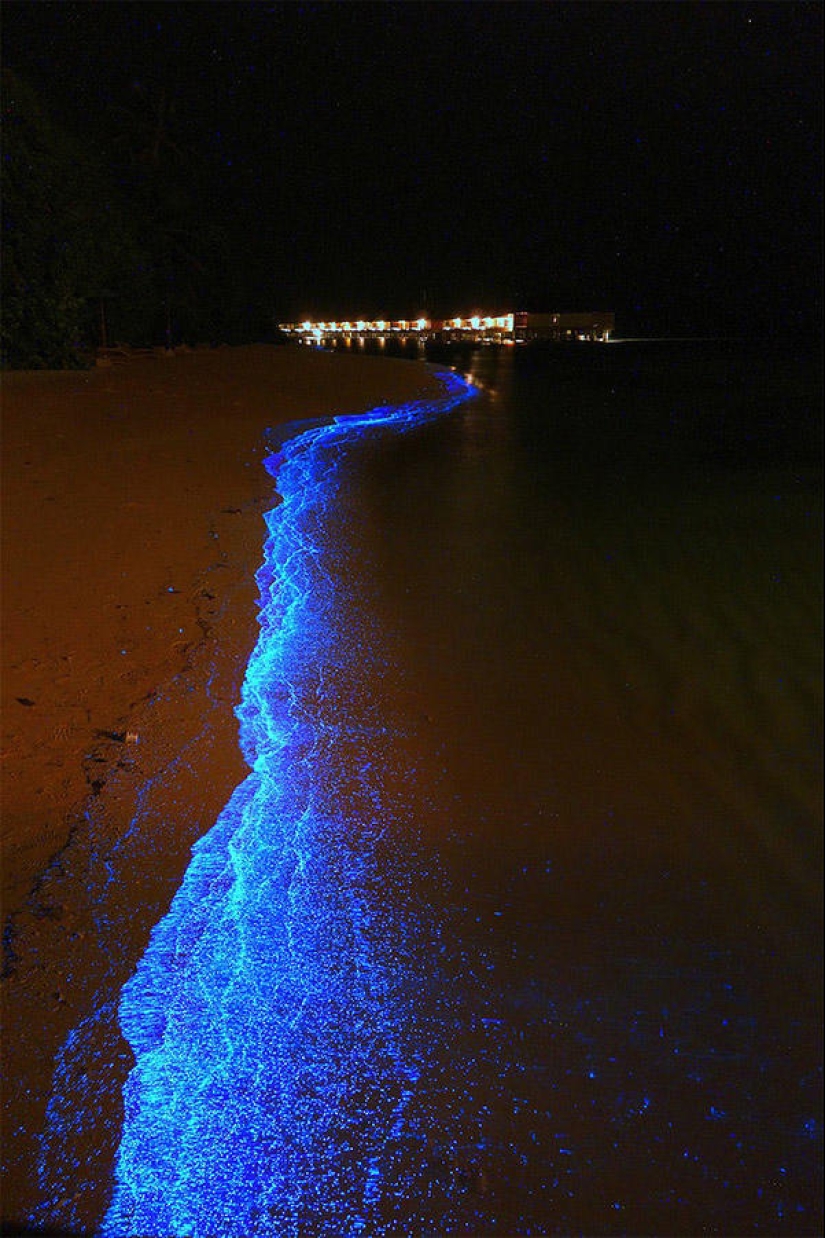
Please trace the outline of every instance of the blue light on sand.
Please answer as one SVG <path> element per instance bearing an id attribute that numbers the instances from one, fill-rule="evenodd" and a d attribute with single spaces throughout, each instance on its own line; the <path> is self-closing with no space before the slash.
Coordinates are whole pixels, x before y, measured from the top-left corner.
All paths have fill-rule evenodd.
<path id="1" fill-rule="evenodd" d="M 259 571 L 261 635 L 248 667 L 239 714 L 243 752 L 252 770 L 212 828 L 198 843 L 181 887 L 121 997 L 120 1021 L 137 1061 L 125 1087 L 125 1111 L 113 1198 L 103 1228 L 108 1236 L 383 1232 L 392 1206 L 386 1172 L 418 1074 L 415 1054 L 405 1042 L 398 962 L 404 953 L 398 925 L 382 905 L 373 844 L 389 824 L 372 779 L 369 703 L 350 701 L 369 674 L 370 641 L 346 619 L 346 590 L 331 554 L 336 495 L 346 455 L 362 438 L 386 427 L 402 430 L 443 414 L 469 396 L 463 380 L 446 374 L 442 397 L 313 426 L 288 442 L 267 463 L 284 501 L 269 514 L 264 567 Z"/>

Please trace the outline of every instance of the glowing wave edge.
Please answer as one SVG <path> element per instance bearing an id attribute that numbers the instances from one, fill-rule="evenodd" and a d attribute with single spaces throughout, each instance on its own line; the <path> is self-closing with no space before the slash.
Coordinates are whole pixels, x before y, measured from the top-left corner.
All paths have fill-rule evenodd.
<path id="1" fill-rule="evenodd" d="M 239 714 L 241 748 L 252 772 L 235 792 L 213 828 L 196 843 L 183 883 L 120 998 L 120 1023 L 137 1060 L 124 1089 L 125 1112 L 111 1201 L 102 1229 L 106 1238 L 133 1236 L 387 1233 L 400 1181 L 386 1172 L 419 1071 L 399 994 L 400 930 L 382 906 L 373 843 L 386 827 L 379 788 L 371 784 L 372 744 L 363 701 L 349 711 L 347 693 L 369 667 L 369 634 L 352 629 L 339 564 L 330 562 L 330 527 L 345 453 L 379 428 L 404 430 L 449 412 L 473 392 L 460 377 L 444 372 L 439 397 L 334 420 L 298 433 L 265 462 L 283 501 L 266 516 L 268 535 L 260 572 L 260 635 L 247 668 Z"/>

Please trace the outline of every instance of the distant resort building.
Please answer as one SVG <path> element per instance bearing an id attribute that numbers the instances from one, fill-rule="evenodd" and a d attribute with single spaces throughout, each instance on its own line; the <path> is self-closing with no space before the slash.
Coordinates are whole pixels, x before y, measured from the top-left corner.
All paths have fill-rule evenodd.
<path id="1" fill-rule="evenodd" d="M 580 313 L 517 313 L 513 315 L 515 340 L 566 340 L 607 342 L 615 330 L 615 316 L 613 312 L 582 312 Z"/>
<path id="2" fill-rule="evenodd" d="M 444 342 L 461 341 L 494 344 L 514 344 L 540 340 L 563 341 L 608 342 L 614 330 L 615 316 L 613 312 L 549 313 L 510 312 L 499 316 L 476 316 L 441 319 L 422 318 L 406 320 L 379 319 L 375 320 L 305 321 L 298 323 L 280 323 L 280 328 L 286 335 L 308 344 L 318 344 L 338 339 L 359 339 L 397 337 L 439 340 Z"/>

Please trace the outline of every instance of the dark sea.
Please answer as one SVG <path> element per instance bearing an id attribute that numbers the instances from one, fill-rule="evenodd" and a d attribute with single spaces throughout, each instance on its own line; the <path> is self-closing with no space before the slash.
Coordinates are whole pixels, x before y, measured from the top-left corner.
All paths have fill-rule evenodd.
<path id="1" fill-rule="evenodd" d="M 329 465 L 315 461 L 294 494 L 335 484 L 323 521 L 293 506 L 314 536 L 305 577 L 276 517 L 261 592 L 273 599 L 272 633 L 294 632 L 304 652 L 300 674 L 279 646 L 251 663 L 242 716 L 258 735 L 250 781 L 271 790 L 270 811 L 243 789 L 195 854 L 200 873 L 177 898 L 142 975 L 124 991 L 120 1018 L 145 1073 L 127 1100 L 127 1115 L 162 1113 L 151 1097 L 172 1024 L 189 1027 L 164 1076 L 199 1101 L 197 1148 L 214 1147 L 208 1172 L 181 1161 L 182 1130 L 195 1130 L 190 1101 L 125 1133 L 109 1234 L 126 1233 L 136 1217 L 165 1216 L 166 1233 L 728 1235 L 822 1233 L 822 608 L 821 363 L 802 349 L 728 341 L 627 341 L 601 345 L 457 348 L 437 358 L 471 380 L 476 393 L 441 416 L 357 435 Z M 208 967 L 183 995 L 168 959 L 195 976 L 209 922 L 223 926 Z M 151 1124 L 163 1123 L 171 1170 L 139 1168 Z M 219 1201 L 198 1210 L 233 1156 L 242 1165 Z M 290 763 L 267 767 L 261 752 L 276 732 Z M 175 1173 L 188 1207 L 157 1203 Z M 155 1204 L 137 1203 L 148 1172 L 157 1174 Z M 192 1062 L 220 1062 L 201 1078 Z"/>
<path id="2" fill-rule="evenodd" d="M 802 354 L 728 342 L 649 342 L 466 351 L 449 359 L 481 387 L 481 396 L 419 431 L 362 448 L 353 480 L 363 523 L 368 584 L 392 641 L 392 671 L 425 720 L 416 738 L 424 750 L 413 882 L 423 917 L 435 924 L 432 984 L 422 999 L 432 1030 L 431 1092 L 419 1118 L 431 1141 L 433 1192 L 419 1226 L 436 1232 L 677 1233 L 820 1233 L 822 1148 L 821 405 L 818 367 Z"/>

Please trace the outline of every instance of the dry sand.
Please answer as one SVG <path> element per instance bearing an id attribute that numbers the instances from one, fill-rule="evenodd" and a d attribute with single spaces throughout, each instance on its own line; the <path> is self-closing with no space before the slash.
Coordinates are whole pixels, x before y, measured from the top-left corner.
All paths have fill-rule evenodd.
<path id="1" fill-rule="evenodd" d="M 261 561 L 265 513 L 276 501 L 274 483 L 264 468 L 266 429 L 296 420 L 356 411 L 437 388 L 432 372 L 409 362 L 261 346 L 116 358 L 92 371 L 11 373 L 3 378 L 2 881 L 7 946 L 4 978 L 3 1219 L 18 1224 L 37 1203 L 36 1155 L 57 1049 L 67 1033 L 100 997 L 101 976 L 111 995 L 128 976 L 180 879 L 193 841 L 211 826 L 244 773 L 233 709 L 257 630 L 255 572 Z M 79 1139 L 78 1154 L 86 1162 L 75 1186 L 82 1229 L 95 1225 L 104 1206 L 120 1117 L 114 1095 L 129 1062 L 121 1044 L 105 1088 L 114 1110 Z M 136 864 L 107 909 L 108 940 L 85 896 L 109 847 L 126 837 L 140 795 L 143 820 L 155 821 L 158 836 L 143 843 L 151 864 Z M 110 1026 L 100 1041 L 101 1070 L 108 1070 L 117 1031 Z M 121 937 L 112 951 L 112 924 Z"/>

